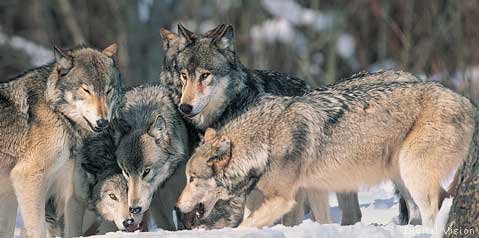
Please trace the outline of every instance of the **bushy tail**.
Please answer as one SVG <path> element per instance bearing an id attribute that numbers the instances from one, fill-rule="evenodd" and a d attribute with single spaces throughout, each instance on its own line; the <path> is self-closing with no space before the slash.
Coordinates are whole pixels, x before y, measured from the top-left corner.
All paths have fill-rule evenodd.
<path id="1" fill-rule="evenodd" d="M 477 157 L 479 150 L 478 146 L 479 126 L 479 109 L 476 104 L 475 106 L 474 123 L 474 127 L 472 139 L 469 146 L 468 157 L 463 161 L 469 160 L 469 158 L 473 157 Z M 463 164 L 462 166 L 460 166 L 458 170 L 457 170 L 453 180 L 448 188 L 446 194 L 445 192 L 446 197 L 450 197 L 455 194 L 459 184 L 461 183 L 461 176 L 465 168 Z"/>

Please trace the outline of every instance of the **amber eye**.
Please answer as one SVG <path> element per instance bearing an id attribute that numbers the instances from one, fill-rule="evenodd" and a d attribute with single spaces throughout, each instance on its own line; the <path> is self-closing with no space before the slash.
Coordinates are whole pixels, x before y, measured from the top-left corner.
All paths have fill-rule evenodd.
<path id="1" fill-rule="evenodd" d="M 117 195 L 115 195 L 111 193 L 109 194 L 108 194 L 111 199 L 117 201 L 118 200 L 116 196 Z"/>
<path id="2" fill-rule="evenodd" d="M 210 73 L 202 73 L 200 76 L 200 80 L 203 81 L 209 77 L 210 75 Z"/>
<path id="3" fill-rule="evenodd" d="M 143 173 L 143 178 L 147 176 L 150 172 L 150 168 L 146 168 Z"/>

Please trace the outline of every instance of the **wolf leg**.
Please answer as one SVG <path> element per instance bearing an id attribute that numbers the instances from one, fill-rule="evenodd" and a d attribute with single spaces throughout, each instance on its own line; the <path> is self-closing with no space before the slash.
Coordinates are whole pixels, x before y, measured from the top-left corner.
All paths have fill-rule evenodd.
<path id="1" fill-rule="evenodd" d="M 394 181 L 395 187 L 399 192 L 401 196 L 404 200 L 408 211 L 409 217 L 407 224 L 416 225 L 420 225 L 421 223 L 422 225 L 420 212 L 418 207 L 414 201 L 410 193 L 402 181 L 396 180 Z"/>
<path id="2" fill-rule="evenodd" d="M 46 235 L 45 208 L 46 200 L 47 183 L 46 176 L 43 171 L 36 174 L 29 173 L 28 169 L 17 165 L 11 172 L 11 178 L 19 206 L 22 217 L 24 221 L 25 237 L 44 238 Z"/>
<path id="3" fill-rule="evenodd" d="M 337 197 L 339 206 L 342 212 L 341 223 L 341 225 L 352 225 L 356 223 L 361 221 L 362 215 L 359 205 L 358 196 L 359 195 L 355 192 L 350 192 L 348 193 L 336 193 Z"/>
<path id="4" fill-rule="evenodd" d="M 266 226 L 270 226 L 274 224 L 274 222 L 278 220 L 292 208 L 295 204 L 294 197 L 289 198 L 285 198 L 281 196 L 275 196 L 268 198 L 267 196 L 261 207 L 255 211 L 248 217 L 244 219 L 240 226 L 241 227 L 256 227 L 260 228 Z"/>
<path id="5" fill-rule="evenodd" d="M 400 173 L 403 182 L 420 211 L 420 215 L 423 225 L 431 227 L 434 225 L 435 220 L 439 207 L 439 201 L 442 188 L 440 187 L 439 179 L 435 178 L 437 176 L 429 171 L 431 169 L 426 166 L 422 166 L 416 163 L 411 163 L 411 159 L 405 158 L 400 158 Z M 421 161 L 424 159 L 420 157 L 415 157 L 416 161 Z"/>
<path id="6" fill-rule="evenodd" d="M 330 215 L 330 209 L 329 204 L 328 191 L 311 188 L 308 188 L 306 191 L 312 213 L 315 221 L 319 222 L 321 224 L 325 224 L 332 223 L 332 221 Z"/>
<path id="7" fill-rule="evenodd" d="M 86 209 L 86 205 L 84 202 L 80 201 L 73 195 L 66 199 L 65 206 L 65 237 L 76 237 L 81 236 L 83 231 L 82 229 L 84 214 Z"/>
<path id="8" fill-rule="evenodd" d="M 0 233 L 0 237 L 13 237 L 15 229 L 16 222 L 17 202 L 15 194 L 10 182 L 8 178 L 0 178 L 1 183 L 0 194 L 0 228 L 1 226 Z"/>
<path id="9" fill-rule="evenodd" d="M 255 189 L 249 193 L 247 197 L 244 215 L 245 218 L 252 214 L 253 212 L 259 208 L 264 201 L 264 197 L 263 193 L 259 190 L 257 189 Z"/>
<path id="10" fill-rule="evenodd" d="M 302 222 L 304 215 L 304 208 L 306 196 L 306 191 L 303 189 L 299 189 L 295 196 L 295 205 L 292 210 L 287 213 L 282 219 L 282 224 L 283 224 L 287 226 L 294 226 L 299 224 Z"/>

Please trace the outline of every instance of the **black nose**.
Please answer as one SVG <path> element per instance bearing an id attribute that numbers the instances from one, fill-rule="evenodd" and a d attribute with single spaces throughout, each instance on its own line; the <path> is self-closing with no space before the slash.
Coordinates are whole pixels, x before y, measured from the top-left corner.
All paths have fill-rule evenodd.
<path id="1" fill-rule="evenodd" d="M 142 210 L 142 208 L 140 207 L 130 207 L 129 209 L 130 213 L 135 214 L 137 214 L 141 212 Z"/>
<path id="2" fill-rule="evenodd" d="M 187 115 L 191 113 L 193 108 L 191 105 L 187 104 L 180 104 L 179 108 L 180 112 L 181 112 Z"/>
<path id="3" fill-rule="evenodd" d="M 97 127 L 100 129 L 105 129 L 108 125 L 108 121 L 104 119 L 100 119 L 95 123 L 97 123 Z"/>
<path id="4" fill-rule="evenodd" d="M 127 228 L 132 225 L 134 224 L 134 219 L 130 218 L 123 221 L 123 225 L 126 229 Z"/>

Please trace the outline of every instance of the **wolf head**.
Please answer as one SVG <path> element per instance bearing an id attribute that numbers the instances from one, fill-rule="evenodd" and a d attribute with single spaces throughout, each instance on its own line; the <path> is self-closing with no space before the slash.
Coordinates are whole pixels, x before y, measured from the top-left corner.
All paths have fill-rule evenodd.
<path id="1" fill-rule="evenodd" d="M 228 187 L 217 179 L 221 177 L 231 160 L 231 142 L 226 136 L 217 136 L 215 129 L 208 128 L 205 133 L 204 140 L 204 144 L 200 145 L 194 153 L 188 162 L 186 168 L 187 183 L 182 193 L 177 202 L 177 206 L 182 213 L 189 213 L 200 204 L 199 218 L 208 217 L 216 203 L 220 200 L 228 200 L 234 196 Z"/>
<path id="2" fill-rule="evenodd" d="M 104 219 L 114 222 L 119 230 L 128 231 L 134 231 L 139 229 L 139 225 L 142 221 L 142 217 L 135 217 L 130 213 L 128 203 L 128 193 L 127 182 L 121 174 L 113 174 L 103 177 L 95 186 L 93 190 L 93 196 L 92 204 L 99 215 Z"/>
<path id="3" fill-rule="evenodd" d="M 62 114 L 81 128 L 96 132 L 100 131 L 108 126 L 118 102 L 121 88 L 120 74 L 114 63 L 113 57 L 117 49 L 117 44 L 112 44 L 101 52 L 90 48 L 81 48 L 70 50 L 63 50 L 57 47 L 54 48 L 55 57 L 54 70 L 48 80 L 46 93 L 48 102 L 51 107 Z"/>
<path id="4" fill-rule="evenodd" d="M 186 42 L 186 46 L 179 50 L 176 56 L 176 69 L 182 84 L 182 95 L 180 100 L 179 111 L 192 120 L 195 125 L 201 129 L 205 129 L 218 119 L 222 114 L 232 98 L 244 88 L 244 72 L 234 50 L 234 34 L 232 26 L 221 25 L 201 36 L 196 35 L 185 28 L 180 24 L 178 37 L 182 42 Z"/>
<path id="5" fill-rule="evenodd" d="M 115 152 L 116 145 L 114 136 L 118 127 L 115 119 L 111 126 L 99 133 L 92 134 L 83 138 L 82 145 L 76 159 L 80 163 L 82 171 L 85 172 L 89 195 L 88 198 L 90 209 L 95 211 L 104 219 L 114 222 L 119 230 L 132 231 L 138 229 L 138 225 L 143 221 L 141 216 L 134 217 L 129 213 L 128 198 L 128 192 L 127 181 L 125 180 L 117 163 Z"/>
<path id="6" fill-rule="evenodd" d="M 131 90 L 126 95 L 126 103 L 120 114 L 123 121 L 124 127 L 128 128 L 122 136 L 116 154 L 118 159 L 118 163 L 128 184 L 128 201 L 130 212 L 135 216 L 139 216 L 148 210 L 154 193 L 157 189 L 175 170 L 181 161 L 186 160 L 187 146 L 187 138 L 186 129 L 181 117 L 177 112 L 173 103 L 165 91 L 157 87 L 147 87 Z"/>

